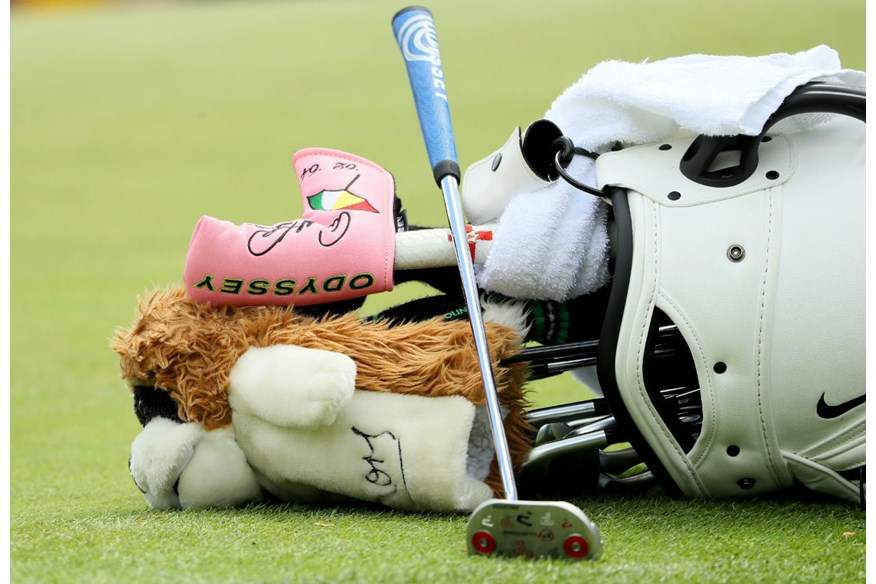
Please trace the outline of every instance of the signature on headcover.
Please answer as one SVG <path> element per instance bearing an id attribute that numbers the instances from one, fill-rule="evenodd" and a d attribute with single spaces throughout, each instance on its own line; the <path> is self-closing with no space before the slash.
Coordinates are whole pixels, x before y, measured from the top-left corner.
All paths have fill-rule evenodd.
<path id="1" fill-rule="evenodd" d="M 248 251 L 254 256 L 263 256 L 272 250 L 284 240 L 287 236 L 299 234 L 312 227 L 316 222 L 304 219 L 297 219 L 293 221 L 284 222 L 271 226 L 260 226 L 250 237 L 247 243 Z M 326 227 L 320 224 L 315 224 L 324 228 L 318 232 L 317 241 L 322 247 L 330 247 L 341 241 L 348 231 L 352 221 L 350 213 L 343 210 L 334 221 Z"/>
<path id="2" fill-rule="evenodd" d="M 404 482 L 404 470 L 401 453 L 400 441 L 393 433 L 386 431 L 375 434 L 368 434 L 355 427 L 351 427 L 352 432 L 363 439 L 368 449 L 368 455 L 361 457 L 368 465 L 368 470 L 364 476 L 365 480 L 374 485 L 382 487 L 389 487 L 395 485 L 390 473 L 392 469 L 388 467 L 391 462 L 387 461 L 387 453 L 391 456 L 397 453 L 398 459 L 398 464 L 402 482 Z M 379 457 L 377 453 L 378 446 L 382 452 Z M 392 492 L 399 490 L 397 484 Z"/>

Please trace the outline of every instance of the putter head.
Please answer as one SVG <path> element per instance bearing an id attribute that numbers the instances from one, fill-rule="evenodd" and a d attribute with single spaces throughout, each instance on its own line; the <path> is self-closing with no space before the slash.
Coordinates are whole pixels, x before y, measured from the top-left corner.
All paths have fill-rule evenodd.
<path id="1" fill-rule="evenodd" d="M 567 502 L 557 501 L 550 502 L 491 499 L 478 506 L 469 518 L 466 534 L 469 555 L 524 557 L 530 559 L 549 557 L 574 560 L 597 559 L 602 554 L 602 543 L 599 530 L 580 509 Z"/>

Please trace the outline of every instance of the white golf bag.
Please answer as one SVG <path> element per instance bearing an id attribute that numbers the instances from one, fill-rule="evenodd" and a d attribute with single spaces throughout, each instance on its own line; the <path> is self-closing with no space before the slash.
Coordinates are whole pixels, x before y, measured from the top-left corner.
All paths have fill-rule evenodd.
<path id="1" fill-rule="evenodd" d="M 761 495 L 799 485 L 863 505 L 865 453 L 865 123 L 865 94 L 858 89 L 811 83 L 796 90 L 766 124 L 761 136 L 701 137 L 618 149 L 598 156 L 595 163 L 599 194 L 611 202 L 613 270 L 600 335 L 591 343 L 526 350 L 521 358 L 541 367 L 556 365 L 553 371 L 594 363 L 604 398 L 531 412 L 530 421 L 540 430 L 532 454 L 520 477 L 524 489 L 536 494 L 571 495 L 594 484 L 634 491 L 652 486 L 654 478 L 671 494 L 704 499 Z M 775 124 L 796 114 L 843 113 L 800 133 L 769 134 Z M 508 142 L 499 153 L 507 160 L 527 160 L 531 168 L 518 175 L 540 175 L 524 140 Z M 612 442 L 629 442 L 634 449 L 620 453 L 601 450 Z M 570 463 L 580 469 L 591 478 L 571 478 Z M 644 462 L 648 471 L 628 472 L 637 462 Z"/>
<path id="2" fill-rule="evenodd" d="M 728 497 L 766 493 L 791 486 L 795 479 L 810 488 L 857 502 L 865 459 L 865 125 L 846 116 L 803 133 L 750 139 L 741 147 L 753 149 L 758 157 L 731 170 L 708 171 L 718 147 L 699 159 L 717 140 L 640 147 L 601 156 L 596 168 L 601 185 L 625 190 L 613 195 L 619 246 L 613 293 L 603 332 L 599 371 L 601 384 L 619 416 L 624 411 L 637 430 L 640 453 L 647 452 L 680 492 L 689 497 Z M 804 106 L 813 111 L 838 102 L 863 109 L 863 97 L 814 86 L 796 95 L 774 118 L 773 122 Z M 660 365 L 660 331 L 674 325 L 681 338 L 671 365 Z M 678 405 L 677 387 L 686 387 L 687 406 Z M 692 422 L 691 413 L 698 408 L 701 421 Z"/>

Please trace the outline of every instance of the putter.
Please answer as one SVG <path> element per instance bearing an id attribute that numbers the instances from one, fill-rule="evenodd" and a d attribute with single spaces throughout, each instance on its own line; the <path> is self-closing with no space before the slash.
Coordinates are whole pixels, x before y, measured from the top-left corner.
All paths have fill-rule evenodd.
<path id="1" fill-rule="evenodd" d="M 489 417 L 505 498 L 488 500 L 476 508 L 469 519 L 467 530 L 468 551 L 470 555 L 567 558 L 572 559 L 595 559 L 601 555 L 602 543 L 598 529 L 581 510 L 567 502 L 518 501 L 516 484 L 493 375 L 476 282 L 465 229 L 465 223 L 459 192 L 460 173 L 449 109 L 446 84 L 434 21 L 430 11 L 424 7 L 412 6 L 398 11 L 392 19 L 393 30 L 404 59 L 433 176 L 442 191 L 485 391 Z"/>

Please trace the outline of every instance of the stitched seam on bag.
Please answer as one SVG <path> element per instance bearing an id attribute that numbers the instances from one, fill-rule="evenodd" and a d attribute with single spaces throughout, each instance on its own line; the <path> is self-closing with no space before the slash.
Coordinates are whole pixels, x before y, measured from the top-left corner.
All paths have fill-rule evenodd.
<path id="1" fill-rule="evenodd" d="M 686 455 L 668 430 L 660 417 L 645 388 L 643 369 L 639 364 L 643 358 L 643 353 L 646 343 L 640 341 L 637 353 L 637 364 L 636 369 L 639 392 L 652 417 L 656 422 L 656 426 L 663 435 L 665 443 L 671 447 L 682 461 L 688 477 L 696 483 L 702 493 L 707 492 Z M 659 215 L 662 209 L 652 201 L 650 201 L 654 219 L 653 238 L 654 254 L 653 266 L 654 280 L 648 298 L 648 306 L 653 308 L 657 296 L 659 272 L 658 251 Z M 646 339 L 649 319 L 644 318 L 638 339 Z"/>
<path id="2" fill-rule="evenodd" d="M 837 447 L 846 446 L 851 442 L 860 437 L 865 436 L 866 430 L 865 424 L 860 423 L 844 430 L 840 433 L 823 442 L 812 445 L 796 453 L 799 455 L 812 459 L 827 455 L 834 456 L 838 453 L 833 452 Z"/>
<path id="3" fill-rule="evenodd" d="M 772 242 L 773 220 L 773 197 L 772 190 L 766 191 L 768 211 L 767 220 L 767 234 L 765 250 L 765 266 L 762 284 L 757 341 L 757 403 L 763 441 L 769 465 L 769 471 L 778 485 L 782 483 L 776 471 L 771 449 L 764 410 L 763 395 L 763 341 L 765 322 L 767 288 L 770 271 L 770 254 Z"/>
<path id="4" fill-rule="evenodd" d="M 699 355 L 702 363 L 707 363 L 706 358 L 705 351 L 698 336 L 693 334 L 694 330 L 692 324 L 674 301 L 665 294 L 659 294 L 664 301 L 675 309 L 676 313 L 682 320 L 692 335 Z M 716 426 L 717 414 L 715 406 L 715 402 L 714 397 L 710 401 L 710 405 L 711 419 L 713 422 L 710 426 L 708 435 L 704 437 L 706 445 L 713 440 L 717 430 Z M 702 463 L 708 453 L 708 448 L 704 448 L 699 457 L 691 462 L 696 468 Z M 706 374 L 705 379 L 709 386 L 710 395 L 714 396 L 714 388 L 712 386 L 711 377 Z"/>

